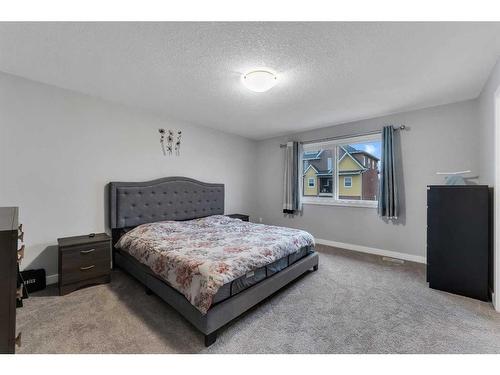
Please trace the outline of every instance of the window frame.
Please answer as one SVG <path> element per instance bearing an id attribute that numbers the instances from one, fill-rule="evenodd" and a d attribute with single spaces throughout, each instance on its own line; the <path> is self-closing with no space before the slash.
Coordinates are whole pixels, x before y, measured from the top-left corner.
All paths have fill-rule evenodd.
<path id="1" fill-rule="evenodd" d="M 352 176 L 344 176 L 344 188 L 352 188 Z M 348 178 L 350 182 L 350 184 L 348 185 L 346 185 L 346 182 Z"/>
<path id="2" fill-rule="evenodd" d="M 311 177 L 309 177 L 308 180 L 308 187 L 310 188 L 314 188 L 316 187 L 316 183 L 315 178 Z M 311 186 L 311 182 L 312 180 L 313 184 Z"/>
<path id="3" fill-rule="evenodd" d="M 381 141 L 381 132 L 364 136 L 349 137 L 328 141 L 309 143 L 303 145 L 303 149 L 301 153 L 299 165 L 300 169 L 299 178 L 303 179 L 298 184 L 303 184 L 304 177 L 303 174 L 303 162 L 302 158 L 303 152 L 329 148 L 333 150 L 332 154 L 333 154 L 332 162 L 334 170 L 332 177 L 333 186 L 332 189 L 334 193 L 333 197 L 317 196 L 305 196 L 301 193 L 301 199 L 303 204 L 310 205 L 342 206 L 351 207 L 371 208 L 375 209 L 378 205 L 378 201 L 366 200 L 358 200 L 338 199 L 339 191 L 339 172 L 337 167 L 338 165 L 338 147 L 345 144 L 366 142 L 375 141 Z"/>

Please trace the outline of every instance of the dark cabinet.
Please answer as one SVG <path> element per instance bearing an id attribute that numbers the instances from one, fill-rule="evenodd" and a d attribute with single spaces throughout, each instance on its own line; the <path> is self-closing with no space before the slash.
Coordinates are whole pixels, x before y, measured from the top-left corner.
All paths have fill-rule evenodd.
<path id="1" fill-rule="evenodd" d="M 59 251 L 59 285 L 60 295 L 64 295 L 85 286 L 102 283 L 110 283 L 111 261 L 111 238 L 105 233 L 96 234 L 62 238 L 58 239 Z"/>
<path id="2" fill-rule="evenodd" d="M 490 299 L 489 288 L 491 277 L 490 263 L 492 244 L 491 194 L 488 186 L 478 185 L 467 185 L 465 186 L 429 186 L 427 192 L 427 280 L 431 288 L 437 289 L 486 301 Z"/>
<path id="3" fill-rule="evenodd" d="M 15 353 L 15 334 L 16 312 L 18 281 L 18 269 L 17 265 L 18 257 L 17 249 L 18 243 L 18 210 L 14 207 L 0 207 L 0 353 Z"/>

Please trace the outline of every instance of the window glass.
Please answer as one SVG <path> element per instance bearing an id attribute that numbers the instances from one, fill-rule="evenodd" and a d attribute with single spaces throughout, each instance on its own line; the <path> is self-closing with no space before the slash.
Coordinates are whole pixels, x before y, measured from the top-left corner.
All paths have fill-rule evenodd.
<path id="1" fill-rule="evenodd" d="M 303 156 L 303 195 L 311 197 L 333 197 L 333 173 L 333 159 L 334 153 L 332 149 L 328 148 L 319 148 L 317 149 L 304 151 Z"/>
<path id="2" fill-rule="evenodd" d="M 344 141 L 318 143 L 318 144 L 308 144 L 302 155 L 302 170 L 301 183 L 303 187 L 303 196 L 310 200 L 327 201 L 358 200 L 377 201 L 380 169 L 381 145 L 380 135 L 350 138 L 348 143 Z"/>
<path id="3" fill-rule="evenodd" d="M 346 144 L 340 144 L 337 148 L 337 166 L 339 182 L 338 200 L 368 200 L 377 201 L 379 178 L 379 163 L 381 152 L 381 141 L 378 139 L 362 142 L 353 142 Z"/>

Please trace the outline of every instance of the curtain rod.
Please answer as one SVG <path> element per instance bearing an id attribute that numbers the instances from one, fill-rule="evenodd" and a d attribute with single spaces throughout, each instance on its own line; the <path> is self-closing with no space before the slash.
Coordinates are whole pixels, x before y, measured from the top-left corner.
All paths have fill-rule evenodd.
<path id="1" fill-rule="evenodd" d="M 303 144 L 307 144 L 311 143 L 324 142 L 334 140 L 350 138 L 355 137 L 366 136 L 370 135 L 379 134 L 383 131 L 381 130 L 376 130 L 378 131 L 374 131 L 363 133 L 346 135 L 342 136 L 331 137 L 312 140 L 302 141 L 298 143 Z M 394 130 L 407 130 L 406 126 L 404 125 L 400 125 L 399 127 L 395 127 Z M 280 148 L 284 148 L 288 145 L 284 144 L 280 144 Z"/>

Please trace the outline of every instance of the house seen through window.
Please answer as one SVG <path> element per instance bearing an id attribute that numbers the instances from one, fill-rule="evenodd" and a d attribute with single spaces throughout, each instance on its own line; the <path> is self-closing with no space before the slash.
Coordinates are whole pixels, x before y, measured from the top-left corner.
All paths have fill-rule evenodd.
<path id="1" fill-rule="evenodd" d="M 375 135 L 359 137 L 338 141 L 304 145 L 304 151 L 302 155 L 302 173 L 300 182 L 303 187 L 304 203 L 311 202 L 360 201 L 377 201 L 380 167 L 381 145 L 381 139 L 379 134 Z"/>

